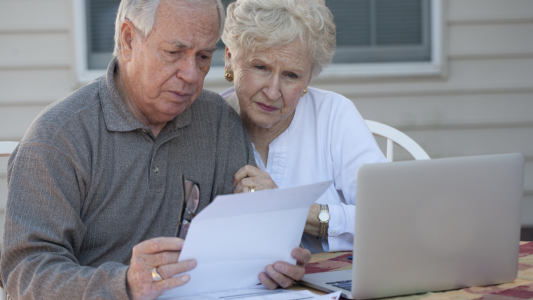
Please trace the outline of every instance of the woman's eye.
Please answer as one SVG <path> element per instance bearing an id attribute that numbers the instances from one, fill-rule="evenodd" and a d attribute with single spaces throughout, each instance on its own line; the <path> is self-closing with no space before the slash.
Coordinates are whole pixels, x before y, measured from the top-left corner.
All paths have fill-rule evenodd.
<path id="1" fill-rule="evenodd" d="M 298 76 L 297 75 L 293 73 L 289 73 L 288 76 L 291 78 L 298 78 Z"/>
<path id="2" fill-rule="evenodd" d="M 263 70 L 266 68 L 263 66 L 256 66 L 257 69 Z"/>

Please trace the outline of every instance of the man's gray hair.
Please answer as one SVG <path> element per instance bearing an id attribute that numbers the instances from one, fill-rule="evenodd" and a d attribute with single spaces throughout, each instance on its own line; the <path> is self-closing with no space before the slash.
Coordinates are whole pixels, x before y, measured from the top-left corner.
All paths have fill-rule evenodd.
<path id="1" fill-rule="evenodd" d="M 155 25 L 156 13 L 161 0 L 122 0 L 118 10 L 115 25 L 115 37 L 114 35 L 115 45 L 113 55 L 118 58 L 121 53 L 121 28 L 122 24 L 126 19 L 132 22 L 143 39 L 147 37 Z M 224 28 L 225 16 L 224 8 L 220 0 L 172 0 L 175 1 L 186 1 L 197 4 L 215 3 L 217 7 L 219 18 L 219 26 L 218 39 L 220 39 Z"/>
<path id="2" fill-rule="evenodd" d="M 232 54 L 231 60 L 239 59 L 244 55 L 256 51 L 261 51 L 276 46 L 288 44 L 298 38 L 308 47 L 311 56 L 313 77 L 317 76 L 326 67 L 330 64 L 334 53 L 336 41 L 336 31 L 332 13 L 326 6 L 324 0 L 238 0 L 228 6 L 226 22 L 222 39 Z"/>

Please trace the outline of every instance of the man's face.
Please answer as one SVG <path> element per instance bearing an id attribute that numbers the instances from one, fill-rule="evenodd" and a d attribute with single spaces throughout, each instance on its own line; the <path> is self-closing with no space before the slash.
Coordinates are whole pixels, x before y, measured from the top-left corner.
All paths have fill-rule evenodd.
<path id="1" fill-rule="evenodd" d="M 127 61 L 127 94 L 135 108 L 140 113 L 152 124 L 168 122 L 187 109 L 202 92 L 204 78 L 209 71 L 213 53 L 216 47 L 219 25 L 218 13 L 215 4 L 198 5 L 186 1 L 162 0 L 158 8 L 154 28 L 145 40 L 140 39 L 139 33 L 135 34 L 137 38 L 133 38 L 131 55 Z"/>

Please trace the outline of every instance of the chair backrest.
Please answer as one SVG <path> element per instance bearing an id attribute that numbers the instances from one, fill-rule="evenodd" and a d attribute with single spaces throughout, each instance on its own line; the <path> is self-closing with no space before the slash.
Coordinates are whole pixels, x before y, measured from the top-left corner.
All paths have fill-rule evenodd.
<path id="1" fill-rule="evenodd" d="M 18 142 L 4 141 L 0 141 L 0 157 L 9 157 L 11 154 L 19 144 Z"/>
<path id="2" fill-rule="evenodd" d="M 4 141 L 0 141 L 0 157 L 9 157 L 18 145 L 19 144 L 18 142 Z M 0 300 L 3 300 L 7 298 L 6 293 L 1 287 L 0 289 Z"/>
<path id="3" fill-rule="evenodd" d="M 365 121 L 371 132 L 375 135 L 385 138 L 387 141 L 387 151 L 386 156 L 388 161 L 391 162 L 393 161 L 393 142 L 404 149 L 417 160 L 430 159 L 427 153 L 413 140 L 408 136 L 400 131 L 394 128 L 384 124 L 375 121 L 365 120 Z"/>

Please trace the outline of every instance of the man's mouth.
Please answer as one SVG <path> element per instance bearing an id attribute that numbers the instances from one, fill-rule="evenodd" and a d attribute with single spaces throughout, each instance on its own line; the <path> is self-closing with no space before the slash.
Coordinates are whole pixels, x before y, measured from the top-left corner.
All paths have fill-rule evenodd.
<path id="1" fill-rule="evenodd" d="M 190 99 L 191 95 L 190 93 L 181 92 L 175 91 L 170 91 L 170 93 L 176 100 L 181 101 L 186 101 Z"/>

